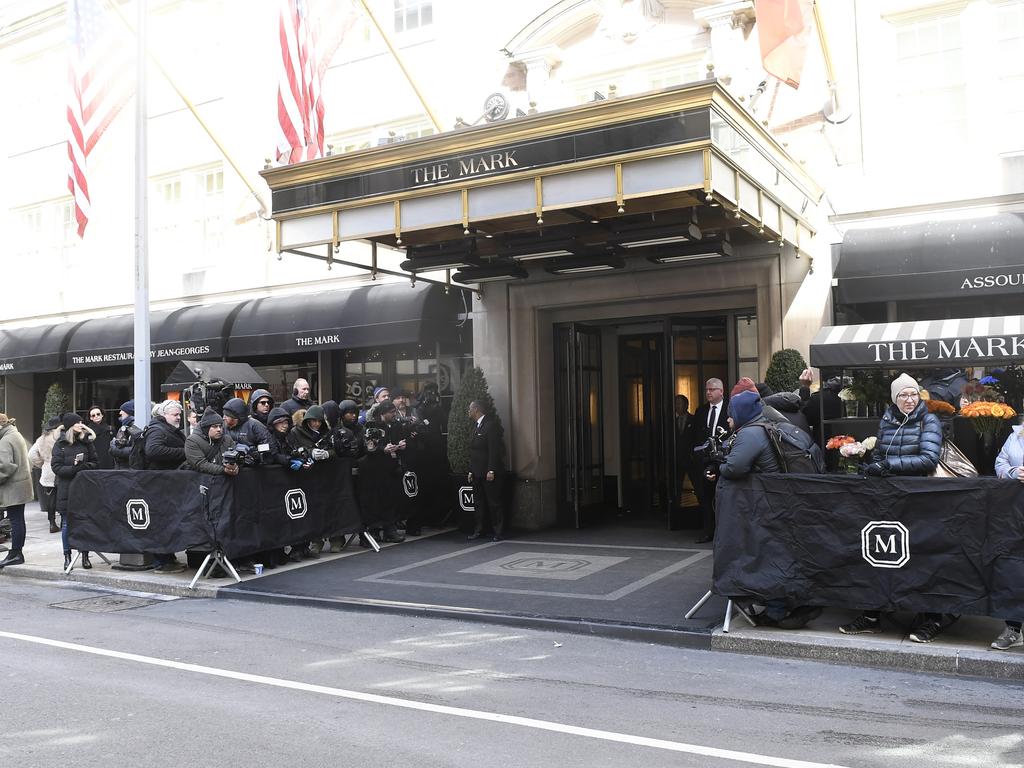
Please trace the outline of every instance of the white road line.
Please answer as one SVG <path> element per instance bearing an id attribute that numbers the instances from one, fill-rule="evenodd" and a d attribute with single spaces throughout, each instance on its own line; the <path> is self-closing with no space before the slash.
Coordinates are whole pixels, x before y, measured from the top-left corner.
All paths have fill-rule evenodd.
<path id="1" fill-rule="evenodd" d="M 606 741 L 703 756 L 778 768 L 845 768 L 842 766 L 782 758 L 607 731 L 517 716 L 421 702 L 393 697 L 312 684 L 174 661 L 5 631 L 0 631 L 0 638 L 4 638 L 105 657 L 189 672 L 370 703 L 470 719 L 506 724 Z"/>

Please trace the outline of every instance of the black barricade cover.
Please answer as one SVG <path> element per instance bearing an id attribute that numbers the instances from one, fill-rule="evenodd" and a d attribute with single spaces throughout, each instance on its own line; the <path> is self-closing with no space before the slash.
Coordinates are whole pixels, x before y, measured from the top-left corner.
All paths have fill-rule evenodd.
<path id="1" fill-rule="evenodd" d="M 986 615 L 1007 619 L 1024 618 L 1024 490 L 1019 482 L 985 478 L 866 478 L 854 476 L 755 474 L 739 482 L 720 481 L 718 486 L 713 591 L 726 597 L 786 598 L 790 603 L 868 609 Z"/>
<path id="2" fill-rule="evenodd" d="M 340 462 L 333 461 L 296 472 L 277 467 L 246 468 L 236 477 L 206 475 L 190 471 L 89 470 L 78 474 L 69 489 L 69 544 L 76 549 L 123 553 L 157 553 L 212 548 L 215 533 L 207 519 L 199 486 L 207 486 L 211 516 L 215 519 L 216 537 L 228 557 L 245 555 L 327 536 L 360 531 L 361 525 L 352 490 L 350 470 Z"/>

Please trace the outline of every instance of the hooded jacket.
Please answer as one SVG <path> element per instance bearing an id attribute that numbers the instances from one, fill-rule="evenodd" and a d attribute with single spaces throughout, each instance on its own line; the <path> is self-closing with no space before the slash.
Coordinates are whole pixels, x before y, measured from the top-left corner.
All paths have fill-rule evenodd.
<path id="1" fill-rule="evenodd" d="M 147 469 L 160 470 L 176 470 L 185 462 L 184 443 L 185 438 L 182 432 L 167 422 L 164 416 L 157 414 L 147 428 L 144 447 Z"/>
<path id="2" fill-rule="evenodd" d="M 135 424 L 134 416 L 130 415 L 122 423 L 110 444 L 110 453 L 113 459 L 115 469 L 130 469 L 131 444 L 143 433 Z"/>
<path id="3" fill-rule="evenodd" d="M 910 414 L 904 415 L 895 404 L 889 407 L 880 421 L 877 443 L 872 455 L 872 461 L 883 463 L 891 474 L 928 476 L 935 469 L 939 459 L 943 437 L 941 423 L 937 416 L 928 412 L 926 401 L 921 400 Z"/>
<path id="4" fill-rule="evenodd" d="M 22 504 L 32 501 L 34 496 L 26 442 L 14 424 L 9 422 L 0 428 L 0 508 Z"/>
<path id="5" fill-rule="evenodd" d="M 94 444 L 96 434 L 87 425 L 81 438 L 72 430 L 61 429 L 52 451 L 51 466 L 56 477 L 56 512 L 65 512 L 68 508 L 68 496 L 70 483 L 78 473 L 84 470 L 97 468 L 98 459 Z"/>
<path id="6" fill-rule="evenodd" d="M 335 457 L 335 452 L 330 443 L 330 430 L 324 417 L 323 407 L 314 404 L 306 410 L 302 417 L 301 422 L 290 431 L 287 438 L 287 443 L 291 449 L 304 448 L 309 452 L 318 445 L 329 452 L 331 458 Z M 312 430 L 309 425 L 310 420 L 317 420 L 321 421 L 319 432 Z"/>
<path id="7" fill-rule="evenodd" d="M 291 417 L 282 407 L 278 406 L 272 409 L 268 416 L 268 429 L 270 433 L 271 444 L 271 454 L 273 462 L 286 467 L 290 465 L 291 457 L 291 450 L 287 441 L 288 433 L 281 434 L 274 427 L 275 422 L 283 419 L 289 423 L 289 433 L 291 429 Z"/>
<path id="8" fill-rule="evenodd" d="M 209 430 L 211 426 L 218 424 L 223 425 L 223 420 L 213 409 L 207 409 L 199 423 L 199 429 L 195 430 L 185 439 L 184 448 L 188 468 L 205 474 L 218 475 L 224 474 L 223 457 L 223 452 L 234 447 L 235 442 L 226 431 L 219 440 L 214 441 L 209 438 Z"/>
<path id="9" fill-rule="evenodd" d="M 275 404 L 273 397 L 270 392 L 264 389 L 255 389 L 249 399 L 251 416 L 264 425 L 269 428 L 269 410 L 267 415 L 260 414 L 255 406 L 259 400 L 265 398 L 269 399 L 271 407 L 270 411 L 274 410 Z"/>
<path id="10" fill-rule="evenodd" d="M 764 419 L 777 422 L 783 420 L 787 421 L 812 435 L 808 420 L 801 410 L 802 403 L 799 396 L 795 393 L 789 392 L 784 392 L 771 395 L 763 399 L 764 407 Z"/>
<path id="11" fill-rule="evenodd" d="M 1024 464 L 1024 426 L 1014 426 L 1011 433 L 1005 441 L 997 457 L 995 464 L 995 470 L 997 477 L 1004 479 L 1020 480 L 1020 469 Z"/>

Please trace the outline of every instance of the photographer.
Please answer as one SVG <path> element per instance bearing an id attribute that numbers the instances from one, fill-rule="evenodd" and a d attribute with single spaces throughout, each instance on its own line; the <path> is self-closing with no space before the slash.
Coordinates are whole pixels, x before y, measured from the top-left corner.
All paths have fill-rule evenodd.
<path id="1" fill-rule="evenodd" d="M 324 417 L 323 407 L 314 404 L 309 409 L 296 411 L 292 418 L 294 425 L 287 437 L 287 443 L 292 451 L 292 457 L 301 461 L 303 469 L 309 469 L 315 464 L 325 462 L 335 458 L 335 452 L 331 444 L 330 433 Z M 314 540 L 298 547 L 292 546 L 292 559 L 297 560 L 304 556 L 314 559 L 319 558 L 323 542 Z"/>
<path id="2" fill-rule="evenodd" d="M 395 393 L 393 402 L 396 408 L 395 423 L 398 428 L 399 439 L 406 441 L 406 449 L 398 456 L 403 474 L 410 471 L 416 475 L 417 492 L 414 498 L 405 497 L 407 512 L 405 527 L 405 535 L 422 536 L 422 526 L 425 515 L 425 500 L 422 484 L 424 472 L 424 447 L 420 431 L 425 428 L 409 404 L 409 395 L 402 390 Z"/>
<path id="3" fill-rule="evenodd" d="M 760 396 L 756 391 L 742 390 L 733 395 L 728 404 L 729 426 L 735 432 L 726 452 L 715 452 L 709 457 L 712 463 L 708 473 L 716 473 L 715 465 L 719 465 L 717 471 L 721 478 L 720 484 L 724 486 L 731 481 L 742 479 L 752 473 L 775 473 L 780 471 L 779 459 L 764 427 L 763 406 Z M 788 611 L 786 601 L 780 598 L 764 600 L 764 610 L 757 614 L 750 613 L 748 608 L 742 608 L 757 625 L 791 629 L 801 628 L 810 620 L 821 614 L 821 608 L 801 606 Z"/>
<path id="4" fill-rule="evenodd" d="M 383 524 L 383 541 L 393 543 L 403 542 L 405 537 L 399 534 L 396 522 L 400 517 L 399 496 L 401 492 L 402 470 L 397 454 L 406 449 L 407 444 L 399 434 L 400 430 L 395 423 L 396 408 L 390 400 L 384 400 L 371 408 L 367 415 L 365 432 L 366 454 L 360 462 L 360 505 L 364 513 L 364 519 L 372 524 Z"/>
<path id="5" fill-rule="evenodd" d="M 354 497 L 358 496 L 358 462 L 366 453 L 365 442 L 362 435 L 363 429 L 358 423 L 358 406 L 353 400 L 344 400 L 338 407 L 338 424 L 331 434 L 332 443 L 339 461 L 339 471 L 350 474 Z M 330 551 L 334 553 L 341 552 L 348 542 L 344 534 L 330 538 Z M 360 533 L 360 541 L 364 543 L 365 537 Z"/>
<path id="6" fill-rule="evenodd" d="M 224 430 L 238 446 L 247 446 L 239 449 L 239 453 L 248 453 L 246 464 L 259 464 L 263 455 L 269 458 L 270 442 L 271 438 L 266 426 L 256 419 L 250 416 L 245 402 L 240 398 L 232 398 L 225 403 L 223 409 Z"/>
<path id="7" fill-rule="evenodd" d="M 130 469 L 129 463 L 132 443 L 142 434 L 142 430 L 135 425 L 134 420 L 135 407 L 133 401 L 127 401 L 120 406 L 119 415 L 119 428 L 110 444 L 110 454 L 114 460 L 114 469 Z"/>
<path id="8" fill-rule="evenodd" d="M 294 383 L 291 397 L 280 404 L 280 405 L 291 417 L 298 411 L 307 409 L 313 404 L 309 398 L 310 394 L 310 385 L 305 379 L 299 378 Z"/>
<path id="9" fill-rule="evenodd" d="M 256 389 L 252 394 L 249 401 L 251 408 L 251 416 L 270 430 L 269 415 L 275 406 L 274 399 L 269 391 L 262 389 Z"/>
<path id="10" fill-rule="evenodd" d="M 370 410 L 375 406 L 385 401 L 390 401 L 391 397 L 390 392 L 390 388 L 386 386 L 378 386 L 373 390 L 372 403 L 360 413 L 358 420 L 359 424 L 365 425 L 369 417 Z"/>
<path id="11" fill-rule="evenodd" d="M 444 419 L 436 384 L 427 384 L 418 396 L 413 413 L 417 423 L 418 440 L 421 448 L 417 457 L 417 470 L 419 482 L 420 522 L 432 525 L 440 525 L 449 512 L 450 493 L 449 495 L 450 473 L 443 431 Z M 412 530 L 407 529 L 408 535 L 419 535 L 419 526 L 415 525 Z"/>
<path id="12" fill-rule="evenodd" d="M 291 470 L 298 470 L 302 468 L 304 462 L 300 459 L 292 457 L 291 448 L 288 444 L 287 438 L 292 426 L 291 416 L 279 406 L 272 409 L 268 417 L 268 423 L 271 438 L 270 449 L 271 459 L 274 463 Z"/>
<path id="13" fill-rule="evenodd" d="M 199 429 L 193 432 L 185 439 L 184 448 L 188 468 L 205 474 L 236 476 L 239 472 L 237 457 L 230 454 L 224 455 L 235 446 L 234 440 L 224 432 L 224 419 L 208 406 L 199 421 Z"/>
<path id="14" fill-rule="evenodd" d="M 157 405 L 153 410 L 153 419 L 141 438 L 145 468 L 152 470 L 177 470 L 185 463 L 184 443 L 185 439 L 180 427 L 183 411 L 181 404 L 175 400 L 166 400 Z M 168 574 L 179 573 L 185 570 L 185 566 L 176 559 L 175 553 L 155 553 L 155 573 Z"/>

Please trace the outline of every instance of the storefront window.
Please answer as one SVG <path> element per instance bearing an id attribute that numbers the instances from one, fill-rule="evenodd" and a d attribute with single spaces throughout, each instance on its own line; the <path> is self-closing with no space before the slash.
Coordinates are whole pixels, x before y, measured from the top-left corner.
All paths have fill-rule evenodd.
<path id="1" fill-rule="evenodd" d="M 292 389 L 296 379 L 303 378 L 307 380 L 311 389 L 311 397 L 315 400 L 321 400 L 321 395 L 318 388 L 318 368 L 316 359 L 310 360 L 297 360 L 293 362 L 271 363 L 266 364 L 250 363 L 254 368 L 268 384 L 268 388 L 276 404 L 282 402 L 292 396 Z"/>
<path id="2" fill-rule="evenodd" d="M 355 362 L 345 362 L 345 399 L 350 399 L 362 405 L 371 402 L 373 390 L 383 383 L 383 362 L 379 361 Z"/>
<path id="3" fill-rule="evenodd" d="M 697 318 L 691 321 L 678 321 L 673 323 L 674 379 L 674 394 L 686 396 L 690 403 L 691 413 L 704 399 L 704 382 L 710 378 L 719 378 L 724 382 L 728 382 L 727 326 L 726 317 L 717 318 Z"/>
<path id="4" fill-rule="evenodd" d="M 118 413 L 121 404 L 134 398 L 134 368 L 122 366 L 108 367 L 84 368 L 76 371 L 74 405 L 77 412 L 84 417 L 92 406 L 97 406 L 104 412 L 105 422 L 111 425 L 117 424 Z M 160 386 L 169 376 L 176 363 L 153 363 L 150 373 L 152 402 L 159 402 L 168 396 L 160 392 Z"/>
<path id="5" fill-rule="evenodd" d="M 758 352 L 758 327 L 756 315 L 750 314 L 746 315 L 736 315 L 735 320 L 738 372 L 740 377 L 748 377 L 756 382 L 760 382 L 760 374 Z"/>

